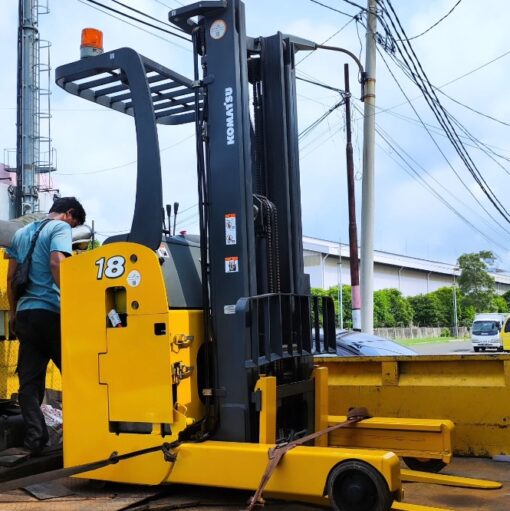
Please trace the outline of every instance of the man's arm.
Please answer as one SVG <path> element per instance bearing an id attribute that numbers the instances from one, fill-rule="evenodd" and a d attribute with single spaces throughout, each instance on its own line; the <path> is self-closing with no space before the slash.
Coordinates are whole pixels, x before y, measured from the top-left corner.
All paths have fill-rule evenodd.
<path id="1" fill-rule="evenodd" d="M 60 288 L 60 265 L 62 261 L 67 257 L 63 252 L 57 251 L 52 251 L 50 255 L 50 269 L 54 280 L 58 288 Z"/>

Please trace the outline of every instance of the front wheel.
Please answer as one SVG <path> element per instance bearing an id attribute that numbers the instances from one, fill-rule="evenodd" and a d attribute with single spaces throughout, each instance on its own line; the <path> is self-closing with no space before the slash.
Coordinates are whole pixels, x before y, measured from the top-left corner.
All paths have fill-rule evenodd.
<path id="1" fill-rule="evenodd" d="M 373 467 L 365 462 L 357 460 L 348 460 L 337 465 L 330 473 L 327 483 L 327 493 L 333 509 L 336 511 L 390 511 L 393 501 L 393 496 L 390 492 L 386 481 L 380 473 Z"/>
<path id="2" fill-rule="evenodd" d="M 439 459 L 423 458 L 403 457 L 404 463 L 412 470 L 434 473 L 440 472 L 446 465 L 443 461 Z"/>
<path id="3" fill-rule="evenodd" d="M 480 350 L 480 348 L 479 347 L 475 347 L 473 348 L 475 352 L 479 352 Z"/>

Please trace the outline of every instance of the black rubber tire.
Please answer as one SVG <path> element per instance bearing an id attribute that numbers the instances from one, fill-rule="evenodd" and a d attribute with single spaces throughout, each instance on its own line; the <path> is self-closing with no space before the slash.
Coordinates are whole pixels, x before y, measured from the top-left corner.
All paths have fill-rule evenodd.
<path id="1" fill-rule="evenodd" d="M 475 352 L 479 352 L 480 350 L 480 348 L 479 347 L 475 347 L 473 348 Z"/>
<path id="2" fill-rule="evenodd" d="M 407 467 L 413 470 L 425 472 L 436 473 L 440 472 L 446 465 L 446 463 L 439 459 L 424 459 L 409 457 L 403 457 L 403 460 Z"/>
<path id="3" fill-rule="evenodd" d="M 329 474 L 327 484 L 327 493 L 333 510 L 338 511 L 390 511 L 394 499 L 383 476 L 373 467 L 367 463 L 359 460 L 347 460 L 335 466 Z"/>
<path id="4" fill-rule="evenodd" d="M 497 350 L 499 352 L 503 352 L 503 350 L 504 352 L 503 347 L 498 347 Z"/>
<path id="5" fill-rule="evenodd" d="M 481 350 L 483 352 L 487 351 L 485 350 L 487 349 L 482 347 Z"/>

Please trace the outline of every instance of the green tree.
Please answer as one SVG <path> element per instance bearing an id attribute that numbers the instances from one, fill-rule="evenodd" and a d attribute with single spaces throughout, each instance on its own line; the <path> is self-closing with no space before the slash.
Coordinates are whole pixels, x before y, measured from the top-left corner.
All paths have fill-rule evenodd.
<path id="1" fill-rule="evenodd" d="M 413 321 L 416 326 L 435 326 L 439 325 L 439 312 L 440 304 L 437 296 L 433 293 L 428 293 L 411 297 L 408 299 L 413 311 Z"/>
<path id="2" fill-rule="evenodd" d="M 494 301 L 495 291 L 495 281 L 493 277 L 487 273 L 488 266 L 495 258 L 494 254 L 490 251 L 481 251 L 477 253 L 469 253 L 461 255 L 458 259 L 457 263 L 461 271 L 458 283 L 465 300 L 465 305 L 474 307 L 476 312 L 486 312 L 492 310 Z"/>
<path id="3" fill-rule="evenodd" d="M 510 311 L 509 310 L 508 304 L 504 296 L 499 295 L 495 295 L 493 299 L 493 302 L 491 306 L 491 309 L 496 312 L 506 313 Z"/>
<path id="4" fill-rule="evenodd" d="M 408 300 L 402 294 L 399 290 L 393 288 L 389 289 L 385 289 L 374 292 L 374 327 L 381 327 L 409 326 L 412 322 L 413 318 L 413 310 Z"/>

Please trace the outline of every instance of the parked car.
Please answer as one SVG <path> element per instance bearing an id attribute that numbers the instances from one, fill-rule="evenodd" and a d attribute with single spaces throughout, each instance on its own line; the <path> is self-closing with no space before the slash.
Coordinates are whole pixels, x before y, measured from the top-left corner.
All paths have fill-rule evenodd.
<path id="1" fill-rule="evenodd" d="M 386 338 L 361 332 L 345 330 L 337 331 L 336 338 L 336 345 L 337 355 L 344 356 L 385 356 L 408 355 L 416 355 L 415 351 Z"/>

